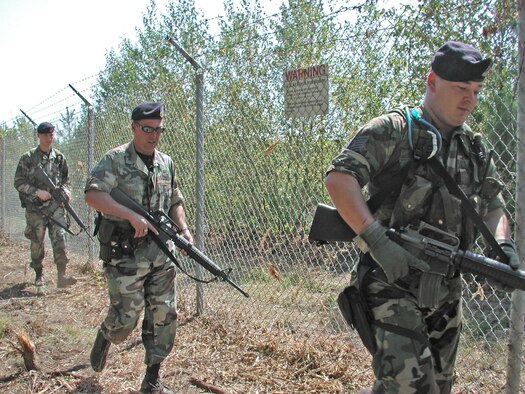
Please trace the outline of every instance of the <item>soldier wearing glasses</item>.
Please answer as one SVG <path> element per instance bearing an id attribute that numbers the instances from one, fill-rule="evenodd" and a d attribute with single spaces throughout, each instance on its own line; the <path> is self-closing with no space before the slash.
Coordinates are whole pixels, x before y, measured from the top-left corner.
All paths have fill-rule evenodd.
<path id="1" fill-rule="evenodd" d="M 50 122 L 43 122 L 37 126 L 37 134 L 39 141 L 39 145 L 23 154 L 15 171 L 14 186 L 19 193 L 22 206 L 26 209 L 26 228 L 24 234 L 31 242 L 30 247 L 31 261 L 30 265 L 35 271 L 35 284 L 38 288 L 46 285 L 43 273 L 43 262 L 45 254 L 44 241 L 47 228 L 53 251 L 54 261 L 57 267 L 57 287 L 61 288 L 76 284 L 76 278 L 65 275 L 66 267 L 69 261 L 67 253 L 67 248 L 65 232 L 67 227 L 64 208 L 53 203 L 52 195 L 36 174 L 37 169 L 40 165 L 44 172 L 69 196 L 71 187 L 69 178 L 67 161 L 62 153 L 52 147 L 55 128 Z"/>
<path id="2" fill-rule="evenodd" d="M 135 329 L 143 309 L 142 337 L 145 350 L 146 373 L 141 386 L 141 393 L 173 393 L 159 381 L 160 364 L 171 352 L 175 340 L 177 312 L 175 294 L 175 266 L 148 235 L 150 231 L 157 232 L 145 218 L 116 202 L 109 194 L 113 188 L 119 188 L 150 212 L 160 210 L 168 214 L 183 231 L 182 235 L 192 244 L 193 240 L 187 226 L 182 194 L 178 187 L 172 158 L 156 149 L 163 131 L 164 104 L 156 102 L 143 102 L 131 112 L 133 141 L 108 151 L 94 168 L 87 182 L 85 190 L 85 202 L 101 213 L 98 235 L 100 243 L 100 257 L 103 262 L 110 302 L 108 313 L 98 331 L 90 356 L 92 368 L 98 372 L 103 370 L 111 343 L 119 344 Z"/>

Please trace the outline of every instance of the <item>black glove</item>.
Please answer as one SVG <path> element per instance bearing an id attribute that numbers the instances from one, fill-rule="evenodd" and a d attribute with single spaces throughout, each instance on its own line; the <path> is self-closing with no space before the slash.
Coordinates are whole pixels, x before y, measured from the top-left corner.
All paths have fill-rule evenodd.
<path id="1" fill-rule="evenodd" d="M 506 256 L 508 257 L 508 264 L 512 269 L 516 270 L 519 268 L 520 264 L 518 256 L 516 251 L 514 242 L 509 239 L 505 239 L 507 240 L 498 240 L 498 242 Z"/>
<path id="2" fill-rule="evenodd" d="M 377 221 L 375 221 L 365 229 L 360 236 L 367 244 L 371 256 L 379 265 L 385 273 L 388 283 L 392 283 L 398 279 L 407 275 L 410 267 L 423 271 L 428 271 L 430 268 L 428 264 L 417 258 L 395 242 L 390 239 L 386 234 L 387 229 Z"/>
<path id="3" fill-rule="evenodd" d="M 513 241 L 509 239 L 504 239 L 502 240 L 498 240 L 498 243 L 501 247 L 503 251 L 508 258 L 508 264 L 512 269 L 517 270 L 520 265 L 519 259 L 516 251 L 515 246 Z M 505 292 L 512 292 L 514 289 L 496 280 L 492 279 L 487 279 L 487 283 L 499 290 Z M 496 257 L 494 253 L 490 253 L 489 256 L 494 259 Z"/>

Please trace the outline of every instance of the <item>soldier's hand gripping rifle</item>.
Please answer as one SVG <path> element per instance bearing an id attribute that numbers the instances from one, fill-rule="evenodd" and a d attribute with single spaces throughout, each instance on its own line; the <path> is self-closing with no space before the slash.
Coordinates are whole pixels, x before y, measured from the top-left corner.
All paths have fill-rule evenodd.
<path id="1" fill-rule="evenodd" d="M 149 234 L 162 251 L 182 270 L 176 258 L 171 251 L 168 245 L 168 241 L 172 241 L 177 247 L 185 251 L 188 256 L 216 277 L 228 283 L 240 292 L 246 297 L 250 296 L 228 277 L 232 269 L 223 270 L 201 251 L 191 244 L 180 234 L 180 230 L 174 221 L 162 211 L 148 212 L 139 204 L 118 188 L 114 188 L 110 194 L 114 200 L 132 210 L 143 217 L 156 229 L 159 234 L 157 235 L 151 232 Z"/>
<path id="2" fill-rule="evenodd" d="M 452 264 L 462 272 L 470 273 L 488 279 L 493 279 L 511 288 L 525 291 L 525 271 L 513 269 L 504 263 L 470 251 L 459 250 L 460 238 L 427 224 L 422 221 L 418 227 L 408 226 L 399 230 L 389 229 L 386 234 L 394 241 L 415 254 L 422 251 L 431 258 L 441 262 L 445 265 Z M 318 204 L 309 235 L 309 240 L 321 244 L 332 242 L 351 242 L 356 235 L 341 217 L 335 208 L 324 204 Z"/>
<path id="3" fill-rule="evenodd" d="M 54 183 L 48 175 L 44 170 L 41 164 L 39 164 L 36 170 L 35 175 L 41 182 L 45 184 L 53 199 L 57 206 L 63 206 L 69 214 L 78 225 L 81 229 L 78 233 L 74 233 L 68 228 L 63 226 L 63 224 L 56 222 L 59 226 L 64 227 L 66 231 L 71 234 L 76 236 L 83 230 L 93 242 L 94 241 L 87 228 L 69 202 L 69 198 L 63 189 L 55 185 Z"/>

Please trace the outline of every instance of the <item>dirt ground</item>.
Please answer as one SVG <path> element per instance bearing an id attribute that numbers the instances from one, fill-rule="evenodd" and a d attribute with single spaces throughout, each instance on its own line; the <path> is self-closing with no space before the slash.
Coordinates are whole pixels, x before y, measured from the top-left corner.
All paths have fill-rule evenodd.
<path id="1" fill-rule="evenodd" d="M 137 393 L 145 370 L 143 362 L 143 351 L 139 328 L 121 345 L 111 347 L 105 370 L 97 374 L 89 366 L 89 354 L 98 326 L 106 314 L 107 302 L 105 282 L 100 267 L 86 262 L 85 256 L 70 255 L 71 263 L 68 271 L 79 278 L 78 284 L 66 289 L 56 289 L 56 269 L 49 254 L 44 261 L 47 290 L 45 294 L 38 294 L 34 284 L 34 273 L 28 266 L 28 244 L 14 244 L 0 235 L 0 368 L 0 393 Z M 200 316 L 194 316 L 184 300 L 179 300 L 179 327 L 174 349 L 162 366 L 163 382 L 178 393 L 355 393 L 372 383 L 371 359 L 359 342 L 345 334 L 325 335 L 321 338 L 305 332 L 300 332 L 284 324 L 269 324 L 259 321 L 248 307 L 244 313 L 232 313 L 223 302 L 216 302 Z M 499 393 L 504 383 L 504 371 L 496 371 L 498 378 L 494 379 L 494 371 L 484 379 L 466 385 L 468 371 L 459 371 L 454 393 Z M 35 346 L 36 370 L 29 371 L 25 368 L 19 340 L 20 336 L 30 340 Z M 487 371 L 494 367 L 487 365 Z"/>
<path id="2" fill-rule="evenodd" d="M 64 289 L 56 289 L 56 269 L 47 251 L 44 263 L 45 278 L 48 284 L 46 294 L 38 294 L 34 284 L 34 271 L 28 267 L 28 245 L 15 244 L 0 236 L 0 259 L 2 263 L 0 293 L 0 393 L 137 393 L 145 370 L 143 362 L 144 353 L 138 328 L 123 344 L 111 347 L 105 370 L 96 374 L 89 365 L 89 354 L 98 326 L 105 315 L 107 304 L 106 286 L 100 267 L 87 265 L 83 256 L 70 255 L 71 261 L 68 271 L 80 279 L 74 286 Z M 174 350 L 162 366 L 162 381 L 178 393 L 280 393 L 303 392 L 336 393 L 357 392 L 359 387 L 365 387 L 371 382 L 370 359 L 361 346 L 355 348 L 346 341 L 336 336 L 320 344 L 316 338 L 275 325 L 270 328 L 258 323 L 251 314 L 242 315 L 229 313 L 227 308 L 208 310 L 196 318 L 179 300 L 179 326 Z M 22 357 L 19 334 L 34 344 L 37 370 L 27 371 Z"/>

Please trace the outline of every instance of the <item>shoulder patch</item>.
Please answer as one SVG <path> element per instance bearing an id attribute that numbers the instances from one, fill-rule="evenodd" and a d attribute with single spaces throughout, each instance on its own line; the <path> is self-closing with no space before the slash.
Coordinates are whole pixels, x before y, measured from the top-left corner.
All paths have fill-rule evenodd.
<path id="1" fill-rule="evenodd" d="M 369 135 L 358 135 L 351 140 L 347 147 L 347 149 L 360 153 L 363 151 L 369 137 Z"/>

